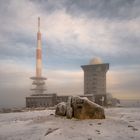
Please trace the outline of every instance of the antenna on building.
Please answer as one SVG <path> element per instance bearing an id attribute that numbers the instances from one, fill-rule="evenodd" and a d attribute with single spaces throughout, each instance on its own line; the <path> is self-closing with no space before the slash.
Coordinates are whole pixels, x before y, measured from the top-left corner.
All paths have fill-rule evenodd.
<path id="1" fill-rule="evenodd" d="M 38 17 L 38 31 L 40 31 L 40 17 Z"/>

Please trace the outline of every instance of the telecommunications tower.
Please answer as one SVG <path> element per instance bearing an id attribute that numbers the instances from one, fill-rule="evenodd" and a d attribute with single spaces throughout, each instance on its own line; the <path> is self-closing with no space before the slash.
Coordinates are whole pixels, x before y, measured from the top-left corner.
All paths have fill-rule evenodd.
<path id="1" fill-rule="evenodd" d="M 36 76 L 30 78 L 33 80 L 33 81 L 32 85 L 36 86 L 30 90 L 36 91 L 35 92 L 35 94 L 44 94 L 42 93 L 46 90 L 45 85 L 45 81 L 47 78 L 42 76 L 42 44 L 41 39 L 40 24 L 40 17 L 38 17 L 38 28 L 37 37 L 37 41 L 36 56 Z"/>

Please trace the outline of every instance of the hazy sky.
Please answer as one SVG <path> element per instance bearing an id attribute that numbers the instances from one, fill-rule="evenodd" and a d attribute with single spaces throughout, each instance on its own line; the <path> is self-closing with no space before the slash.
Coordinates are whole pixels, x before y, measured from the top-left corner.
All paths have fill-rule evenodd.
<path id="1" fill-rule="evenodd" d="M 140 0 L 20 0 L 0 0 L 0 107 L 12 105 L 12 106 L 25 104 L 25 96 L 30 95 L 31 81 L 29 77 L 34 76 L 35 72 L 35 55 L 36 43 L 37 21 L 37 17 L 40 16 L 41 20 L 41 24 L 43 56 L 43 66 L 44 64 L 43 74 L 48 78 L 47 83 L 48 92 L 56 92 L 59 94 L 83 94 L 83 72 L 80 66 L 89 63 L 89 60 L 95 57 L 99 57 L 106 63 L 110 63 L 110 69 L 107 74 L 107 92 L 111 93 L 115 97 L 123 99 L 140 99 Z"/>

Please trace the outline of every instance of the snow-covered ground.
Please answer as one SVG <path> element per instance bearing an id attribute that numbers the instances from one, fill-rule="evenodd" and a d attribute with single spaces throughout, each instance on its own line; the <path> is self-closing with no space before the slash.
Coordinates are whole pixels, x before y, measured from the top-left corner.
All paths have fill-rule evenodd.
<path id="1" fill-rule="evenodd" d="M 105 109 L 106 115 L 106 119 L 102 120 L 79 120 L 75 119 L 69 120 L 65 118 L 61 117 L 56 117 L 52 114 L 55 112 L 51 110 L 35 111 L 16 113 L 10 113 L 0 114 L 0 140 L 140 140 L 140 108 L 112 108 L 110 109 Z"/>

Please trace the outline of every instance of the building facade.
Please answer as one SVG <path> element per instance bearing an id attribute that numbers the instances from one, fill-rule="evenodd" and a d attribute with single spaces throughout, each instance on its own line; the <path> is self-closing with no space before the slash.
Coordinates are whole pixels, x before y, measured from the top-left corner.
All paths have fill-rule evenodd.
<path id="1" fill-rule="evenodd" d="M 64 96 L 59 96 L 55 93 L 50 93 L 52 94 L 33 94 L 30 96 L 26 97 L 26 106 L 27 108 L 31 108 L 46 107 L 52 107 L 56 105 L 61 102 L 67 102 L 69 96 L 62 95 Z M 93 95 L 78 95 L 81 97 L 87 97 L 89 100 L 93 101 Z"/>
<path id="2" fill-rule="evenodd" d="M 102 64 L 104 63 L 100 64 L 93 64 L 85 65 L 81 66 L 84 72 L 84 95 L 91 94 L 94 96 L 95 100 L 96 103 L 102 105 L 106 105 L 106 72 L 107 72 L 109 68 L 109 64 L 107 63 Z"/>
<path id="3" fill-rule="evenodd" d="M 57 95 L 54 93 L 50 94 L 33 94 L 30 96 L 26 97 L 26 107 L 29 108 L 45 107 L 50 107 L 55 105 L 57 101 Z"/>

